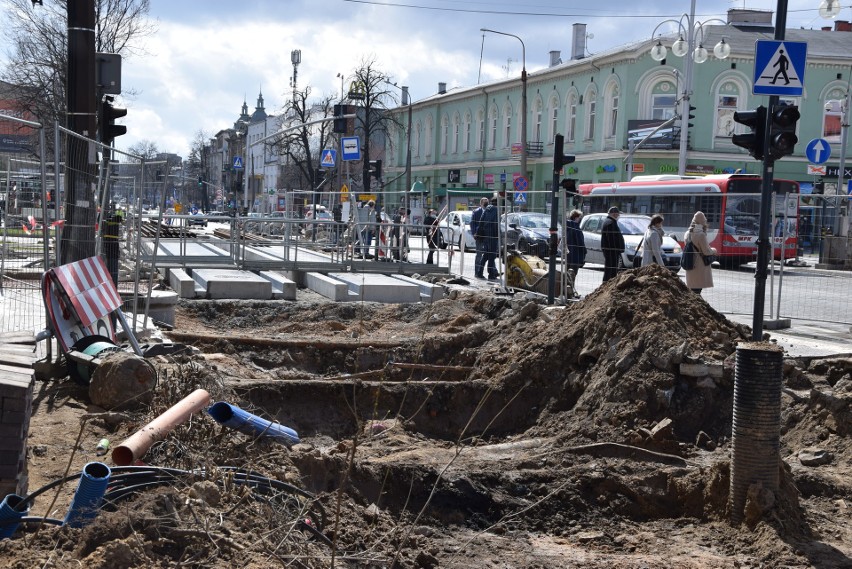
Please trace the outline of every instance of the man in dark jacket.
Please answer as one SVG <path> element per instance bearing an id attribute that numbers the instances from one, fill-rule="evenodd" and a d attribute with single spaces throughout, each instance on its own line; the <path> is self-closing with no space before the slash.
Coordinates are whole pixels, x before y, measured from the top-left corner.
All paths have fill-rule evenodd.
<path id="1" fill-rule="evenodd" d="M 426 263 L 429 264 L 434 264 L 434 253 L 438 246 L 436 238 L 438 227 L 437 212 L 433 209 L 429 209 L 427 214 L 423 221 L 429 252 Z"/>
<path id="2" fill-rule="evenodd" d="M 471 233 L 474 237 L 476 242 L 476 250 L 474 266 L 475 270 L 475 277 L 484 279 L 484 273 L 485 263 L 483 258 L 485 242 L 483 238 L 479 237 L 479 224 L 483 214 L 489 203 L 487 196 L 480 199 L 480 207 L 474 210 L 471 217 L 470 227 Z"/>
<path id="3" fill-rule="evenodd" d="M 617 221 L 620 215 L 620 211 L 615 207 L 611 207 L 608 212 L 608 216 L 602 225 L 601 246 L 605 261 L 605 265 L 603 279 L 603 283 L 614 277 L 618 273 L 619 260 L 625 248 L 624 238 Z"/>
<path id="4" fill-rule="evenodd" d="M 488 280 L 495 281 L 499 279 L 499 273 L 495 265 L 495 261 L 499 251 L 499 216 L 495 198 L 489 205 L 485 208 L 479 221 L 478 226 L 477 233 L 482 236 L 482 264 L 487 265 L 488 275 Z M 478 241 L 476 249 L 480 249 L 480 245 Z"/>

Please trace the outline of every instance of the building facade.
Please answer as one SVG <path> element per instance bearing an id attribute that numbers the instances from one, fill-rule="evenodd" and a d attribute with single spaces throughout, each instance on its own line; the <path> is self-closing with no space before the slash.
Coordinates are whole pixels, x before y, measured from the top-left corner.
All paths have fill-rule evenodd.
<path id="1" fill-rule="evenodd" d="M 411 145 L 411 172 L 413 181 L 422 183 L 425 201 L 433 206 L 449 205 L 452 210 L 475 204 L 479 197 L 506 189 L 512 196 L 514 180 L 522 175 L 529 183 L 519 207 L 536 211 L 548 211 L 553 177 L 552 169 L 555 134 L 564 135 L 564 153 L 576 155 L 576 161 L 563 169 L 563 177 L 575 179 L 580 183 L 625 181 L 635 174 L 678 174 L 680 144 L 687 143 L 685 174 L 744 172 L 760 174 L 763 165 L 731 142 L 732 134 L 747 131 L 733 120 L 733 113 L 767 105 L 769 97 L 752 95 L 756 39 L 774 40 L 771 11 L 730 10 L 727 25 L 702 25 L 696 39 L 711 50 L 708 60 L 694 64 L 690 105 L 695 108 L 690 128 L 680 128 L 680 98 L 684 89 L 685 59 L 669 54 L 660 62 L 649 55 L 659 38 L 667 47 L 678 37 L 651 38 L 591 56 L 577 50 L 578 34 L 585 38 L 585 25 L 575 25 L 575 53 L 564 63 L 551 53 L 551 66 L 527 74 L 527 172 L 520 172 L 522 80 L 518 78 L 447 91 L 440 88 L 438 94 L 413 104 L 411 133 L 397 129 L 385 170 L 389 179 L 405 170 L 407 144 Z M 785 41 L 807 42 L 807 61 L 803 96 L 781 100 L 799 106 L 801 116 L 795 153 L 775 162 L 775 177 L 796 180 L 802 184 L 802 192 L 808 194 L 821 177 L 809 174 L 805 149 L 809 140 L 822 137 L 835 144 L 826 172 L 837 169 L 842 115 L 852 70 L 852 25 L 837 21 L 833 27 L 814 30 L 786 29 Z M 673 117 L 671 123 L 629 156 L 630 139 L 638 140 Z M 726 59 L 715 59 L 712 49 L 723 37 L 731 51 Z M 406 124 L 408 107 L 394 109 L 399 124 Z M 405 193 L 404 176 L 388 190 Z"/>

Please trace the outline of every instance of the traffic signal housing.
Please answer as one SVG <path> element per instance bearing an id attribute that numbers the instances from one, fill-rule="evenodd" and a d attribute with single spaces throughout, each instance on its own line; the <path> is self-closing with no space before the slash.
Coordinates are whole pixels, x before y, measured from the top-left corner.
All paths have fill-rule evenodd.
<path id="1" fill-rule="evenodd" d="M 576 157 L 573 155 L 564 155 L 564 136 L 560 134 L 556 134 L 554 141 L 554 153 L 553 166 L 554 174 L 558 174 L 562 169 L 565 164 L 569 164 L 574 162 Z"/>
<path id="2" fill-rule="evenodd" d="M 763 160 L 765 152 L 764 146 L 766 125 L 767 109 L 763 106 L 759 106 L 755 110 L 741 111 L 734 112 L 734 121 L 750 128 L 751 132 L 738 134 L 734 134 L 731 139 L 734 144 L 748 150 L 750 155 L 757 160 Z"/>
<path id="3" fill-rule="evenodd" d="M 346 109 L 346 105 L 336 104 L 333 108 L 333 114 L 334 118 L 333 123 L 333 133 L 346 133 L 347 129 L 347 119 L 341 117 L 345 114 Z"/>
<path id="4" fill-rule="evenodd" d="M 766 149 L 767 156 L 774 160 L 793 153 L 795 145 L 798 141 L 798 137 L 795 133 L 797 123 L 800 117 L 800 113 L 797 106 L 783 103 L 777 103 L 771 107 L 769 126 L 770 130 L 769 137 L 769 148 Z"/>
<path id="5" fill-rule="evenodd" d="M 369 172 L 376 180 L 381 180 L 382 174 L 382 160 L 369 161 Z"/>
<path id="6" fill-rule="evenodd" d="M 204 184 L 203 181 L 203 179 L 200 175 L 198 178 L 198 186 L 201 190 L 202 189 Z"/>
<path id="7" fill-rule="evenodd" d="M 101 109 L 99 125 L 100 127 L 100 142 L 106 146 L 111 146 L 114 138 L 126 134 L 127 130 L 127 126 L 115 124 L 115 120 L 127 115 L 127 109 L 112 106 L 115 98 L 111 96 L 105 96 L 101 104 Z"/>

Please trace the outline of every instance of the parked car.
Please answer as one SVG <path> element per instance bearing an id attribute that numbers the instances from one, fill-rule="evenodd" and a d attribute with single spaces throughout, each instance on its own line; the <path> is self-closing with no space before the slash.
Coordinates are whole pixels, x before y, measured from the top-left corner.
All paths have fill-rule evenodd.
<path id="1" fill-rule="evenodd" d="M 508 250 L 516 250 L 522 253 L 535 255 L 541 258 L 549 258 L 549 232 L 551 224 L 551 218 L 549 214 L 529 212 L 515 212 L 504 214 L 501 220 L 500 230 L 501 234 L 505 232 L 506 245 Z M 558 224 L 558 235 L 562 236 L 562 226 Z"/>
<path id="2" fill-rule="evenodd" d="M 641 261 L 643 236 L 650 222 L 650 217 L 645 215 L 627 214 L 621 214 L 618 220 L 618 224 L 624 237 L 625 249 L 619 261 L 620 268 L 631 268 L 638 265 Z M 601 229 L 608 214 L 600 213 L 585 215 L 581 222 L 581 228 L 583 232 L 587 251 L 586 263 L 604 264 L 604 259 L 601 247 Z M 675 272 L 679 271 L 682 253 L 679 243 L 667 234 L 663 239 L 662 250 L 666 267 Z"/>
<path id="3" fill-rule="evenodd" d="M 461 249 L 463 244 L 465 250 L 476 250 L 476 241 L 471 231 L 470 226 L 473 211 L 463 210 L 457 211 L 450 211 L 438 224 L 439 231 L 437 244 L 442 248 L 446 248 L 451 243 L 455 246 Z"/>

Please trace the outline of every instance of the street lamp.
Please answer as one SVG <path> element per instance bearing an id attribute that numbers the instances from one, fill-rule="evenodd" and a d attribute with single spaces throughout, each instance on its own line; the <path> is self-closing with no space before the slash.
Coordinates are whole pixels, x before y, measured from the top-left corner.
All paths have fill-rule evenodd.
<path id="1" fill-rule="evenodd" d="M 820 16 L 826 19 L 835 19 L 840 12 L 842 7 L 839 0 L 822 0 L 819 6 L 819 12 Z"/>
<path id="2" fill-rule="evenodd" d="M 525 66 L 525 46 L 523 41 L 519 36 L 509 33 L 484 28 L 480 28 L 480 32 L 486 32 L 513 37 L 522 43 L 522 72 L 521 76 L 522 86 L 521 119 L 521 155 L 520 159 L 521 163 L 521 176 L 527 177 L 527 74 Z"/>
<path id="3" fill-rule="evenodd" d="M 669 19 L 662 22 L 656 26 L 652 35 L 652 40 L 656 35 L 657 30 L 662 25 L 668 22 L 676 22 L 679 27 L 679 37 L 671 46 L 672 53 L 676 56 L 681 57 L 691 54 L 684 62 L 684 86 L 680 101 L 681 105 L 680 115 L 681 127 L 678 168 L 678 176 L 685 176 L 689 125 L 690 102 L 693 86 L 693 63 L 702 63 L 708 59 L 708 51 L 704 46 L 704 25 L 716 21 L 726 25 L 727 23 L 719 19 L 710 19 L 702 23 L 695 20 L 695 10 L 696 0 L 692 0 L 690 14 L 683 14 L 679 20 Z M 724 37 L 716 45 L 713 50 L 714 56 L 718 59 L 725 59 L 730 55 L 731 49 Z M 654 61 L 663 61 L 668 51 L 659 39 L 649 52 Z M 694 47 L 697 42 L 698 46 Z"/>

